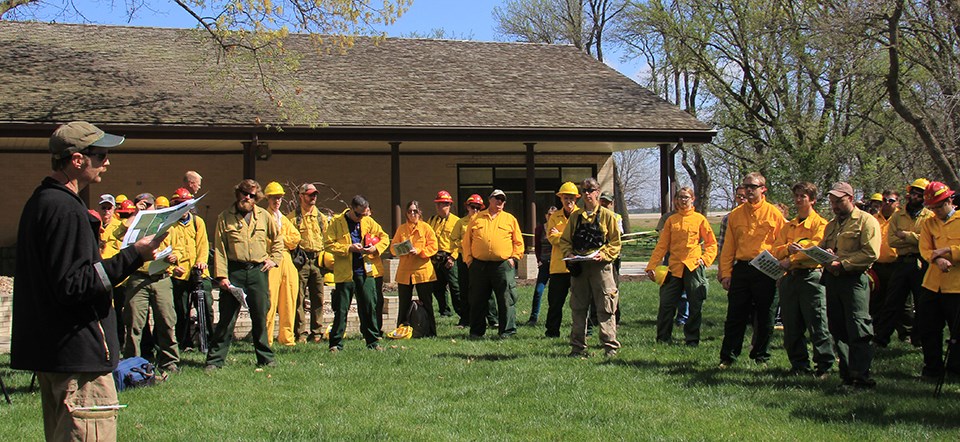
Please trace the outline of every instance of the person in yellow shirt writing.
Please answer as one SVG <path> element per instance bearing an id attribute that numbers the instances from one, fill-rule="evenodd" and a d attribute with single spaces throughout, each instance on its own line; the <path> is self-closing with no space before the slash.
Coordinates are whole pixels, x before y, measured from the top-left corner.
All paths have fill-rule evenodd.
<path id="1" fill-rule="evenodd" d="M 324 249 L 334 255 L 334 272 L 335 288 L 331 297 L 334 319 L 329 338 L 329 349 L 333 354 L 342 350 L 347 315 L 352 299 L 356 296 L 360 330 L 368 349 L 384 350 L 379 344 L 382 334 L 376 314 L 376 277 L 380 275 L 372 260 L 385 251 L 389 245 L 386 240 L 379 240 L 374 243 L 366 238 L 382 238 L 382 227 L 371 217 L 365 215 L 370 203 L 361 195 L 355 195 L 351 201 L 350 207 L 332 221 L 325 232 Z"/>
<path id="2" fill-rule="evenodd" d="M 430 258 L 437 253 L 437 237 L 430 225 L 422 221 L 422 214 L 418 200 L 413 200 L 406 205 L 405 212 L 407 222 L 399 226 L 392 240 L 391 250 L 394 255 L 399 257 L 396 279 L 398 285 L 399 307 L 397 325 L 409 324 L 409 312 L 412 302 L 413 291 L 416 290 L 418 298 L 427 312 L 428 320 L 425 330 L 421 330 L 420 334 L 425 337 L 436 336 L 436 321 L 432 305 L 433 290 L 438 278 Z M 401 249 L 401 245 L 409 245 L 410 249 Z"/>
<path id="3" fill-rule="evenodd" d="M 506 195 L 501 189 L 495 189 L 488 198 L 489 208 L 476 214 L 470 222 L 463 240 L 464 260 L 469 269 L 470 289 L 469 297 L 470 307 L 470 337 L 475 339 L 483 337 L 486 331 L 485 319 L 488 304 L 492 291 L 496 296 L 499 320 L 498 332 L 501 338 L 506 338 L 516 334 L 515 313 L 515 304 L 517 299 L 515 283 L 516 262 L 523 254 L 524 246 L 519 225 L 515 217 L 503 209 L 506 201 Z"/>
<path id="4" fill-rule="evenodd" d="M 686 292 L 689 304 L 689 316 L 684 326 L 685 343 L 689 346 L 698 346 L 700 339 L 700 329 L 702 321 L 702 306 L 707 294 L 707 281 L 704 273 L 706 267 L 712 264 L 717 255 L 717 241 L 710 225 L 704 216 L 694 210 L 694 190 L 688 187 L 680 188 L 674 198 L 674 206 L 676 213 L 667 218 L 646 269 L 647 276 L 653 281 L 654 269 L 669 251 L 669 272 L 660 289 L 660 300 L 657 319 L 657 342 L 668 342 L 672 341 L 673 321 L 681 295 Z"/>
<path id="5" fill-rule="evenodd" d="M 865 272 L 877 258 L 881 241 L 879 235 L 880 229 L 879 222 L 872 216 L 856 207 L 853 188 L 846 181 L 835 184 L 829 193 L 830 207 L 836 216 L 824 229 L 824 237 L 818 246 L 838 256 L 835 260 L 824 266 L 824 274 L 820 282 L 826 287 L 828 326 L 834 340 L 839 363 L 839 372 L 845 386 L 856 388 L 873 388 L 877 383 L 869 376 L 874 352 L 871 343 L 873 336 L 873 326 L 869 311 L 869 281 Z"/>
<path id="6" fill-rule="evenodd" d="M 921 373 L 923 377 L 940 377 L 946 372 L 960 375 L 960 356 L 956 342 L 960 336 L 960 271 L 953 268 L 960 263 L 960 218 L 954 202 L 954 191 L 944 184 L 936 181 L 930 183 L 925 190 L 924 205 L 934 214 L 921 224 L 919 247 L 922 258 L 930 264 L 922 282 L 924 291 L 916 298 L 918 336 L 922 345 L 924 365 Z M 949 360 L 943 361 L 943 331 L 945 325 L 950 333 L 949 348 Z"/>
<path id="7" fill-rule="evenodd" d="M 784 330 L 783 342 L 791 367 L 791 373 L 797 375 L 815 374 L 819 378 L 825 378 L 834 363 L 835 357 L 827 323 L 826 300 L 824 288 L 820 283 L 822 272 L 819 265 L 800 250 L 819 243 L 822 239 L 827 220 L 820 216 L 813 207 L 817 199 L 817 187 L 810 182 L 799 182 L 792 187 L 797 216 L 783 227 L 771 252 L 780 261 L 780 265 L 787 273 L 778 280 L 779 299 Z M 807 329 L 811 332 L 809 338 L 813 346 L 813 358 L 817 371 L 811 369 L 805 336 Z"/>

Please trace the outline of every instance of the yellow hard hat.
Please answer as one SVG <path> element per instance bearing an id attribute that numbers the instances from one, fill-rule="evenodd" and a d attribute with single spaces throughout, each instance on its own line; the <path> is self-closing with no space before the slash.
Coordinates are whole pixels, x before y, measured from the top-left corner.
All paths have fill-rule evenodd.
<path id="1" fill-rule="evenodd" d="M 876 201 L 881 202 L 883 201 L 883 197 L 881 193 L 874 193 L 870 198 L 871 201 Z"/>
<path id="2" fill-rule="evenodd" d="M 286 195 L 283 187 L 279 182 L 274 181 L 269 183 L 268 183 L 264 189 L 264 194 L 268 196 L 281 195 Z"/>
<path id="3" fill-rule="evenodd" d="M 407 325 L 401 325 L 394 330 L 388 333 L 386 336 L 391 339 L 411 339 L 413 330 L 411 326 Z"/>
<path id="4" fill-rule="evenodd" d="M 332 272 L 328 272 L 323 276 L 323 281 L 324 285 L 329 286 L 333 286 L 335 285 L 335 281 L 334 276 Z"/>
<path id="5" fill-rule="evenodd" d="M 669 274 L 669 270 L 668 266 L 661 265 L 654 268 L 654 279 L 657 284 L 662 286 L 665 280 L 667 275 Z"/>
<path id="6" fill-rule="evenodd" d="M 129 199 L 126 195 L 122 194 L 118 194 L 115 199 L 117 206 L 124 201 L 128 200 Z"/>
<path id="7" fill-rule="evenodd" d="M 335 258 L 334 255 L 328 252 L 324 252 L 320 258 L 319 266 L 328 270 L 333 271 L 334 269 Z"/>
<path id="8" fill-rule="evenodd" d="M 927 179 L 923 178 L 918 178 L 911 183 L 906 190 L 909 192 L 909 191 L 911 187 L 920 189 L 921 190 L 925 190 L 927 186 L 931 183 Z"/>
<path id="9" fill-rule="evenodd" d="M 169 199 L 164 196 L 158 196 L 155 200 L 155 206 L 158 208 L 168 208 L 170 205 Z"/>
<path id="10" fill-rule="evenodd" d="M 573 195 L 578 198 L 581 196 L 576 185 L 571 182 L 564 182 L 557 193 L 558 197 L 564 194 Z"/>

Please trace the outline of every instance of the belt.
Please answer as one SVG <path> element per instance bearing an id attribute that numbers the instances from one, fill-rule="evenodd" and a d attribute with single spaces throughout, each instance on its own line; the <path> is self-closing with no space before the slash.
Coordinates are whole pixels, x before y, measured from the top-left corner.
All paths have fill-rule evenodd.
<path id="1" fill-rule="evenodd" d="M 911 253 L 913 254 L 899 255 L 896 259 L 897 262 L 902 262 L 910 260 L 917 260 L 921 258 L 920 254 L 918 253 Z"/>
<path id="2" fill-rule="evenodd" d="M 249 262 L 233 261 L 229 261 L 228 264 L 237 267 L 239 267 L 244 270 L 248 270 L 262 266 L 262 263 L 258 262 Z"/>
<path id="3" fill-rule="evenodd" d="M 152 280 L 155 282 L 163 279 L 170 276 L 170 274 L 165 272 L 160 273 L 153 275 L 138 270 L 133 273 L 139 278 Z"/>

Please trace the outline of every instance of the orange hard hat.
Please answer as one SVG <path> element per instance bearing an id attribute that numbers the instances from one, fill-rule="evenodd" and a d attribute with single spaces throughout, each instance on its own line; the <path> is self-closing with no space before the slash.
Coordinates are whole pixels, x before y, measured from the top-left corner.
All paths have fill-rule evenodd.
<path id="1" fill-rule="evenodd" d="M 485 209 L 485 205 L 482 198 L 479 194 L 473 194 L 466 200 L 465 204 L 475 204 L 479 205 L 481 209 Z"/>
<path id="2" fill-rule="evenodd" d="M 169 199 L 173 202 L 177 202 L 177 203 L 185 201 L 194 198 L 192 194 L 189 189 L 184 188 L 180 188 L 176 189 L 173 196 Z"/>
<path id="3" fill-rule="evenodd" d="M 448 203 L 452 203 L 453 199 L 451 195 L 448 191 L 444 190 L 442 190 L 437 193 L 436 198 L 434 201 L 436 203 L 441 203 L 443 202 Z"/>
<path id="4" fill-rule="evenodd" d="M 923 198 L 925 206 L 933 206 L 951 197 L 955 193 L 948 186 L 941 182 L 935 181 L 928 184 L 925 189 Z"/>

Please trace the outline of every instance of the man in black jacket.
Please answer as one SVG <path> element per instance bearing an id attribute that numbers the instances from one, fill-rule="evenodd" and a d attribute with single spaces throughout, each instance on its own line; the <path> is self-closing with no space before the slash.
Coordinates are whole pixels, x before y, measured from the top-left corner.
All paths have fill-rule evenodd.
<path id="1" fill-rule="evenodd" d="M 11 368 L 36 371 L 40 383 L 45 435 L 47 440 L 111 440 L 116 438 L 117 395 L 111 373 L 117 366 L 119 351 L 115 310 L 111 307 L 113 286 L 128 276 L 147 259 L 152 259 L 162 237 L 149 236 L 124 249 L 111 259 L 101 260 L 99 249 L 99 222 L 92 216 L 78 193 L 89 184 L 100 182 L 100 175 L 108 167 L 107 149 L 119 145 L 125 138 L 105 133 L 87 122 L 72 122 L 60 126 L 50 138 L 52 173 L 42 181 L 24 207 L 18 230 L 16 274 L 14 282 Z"/>

